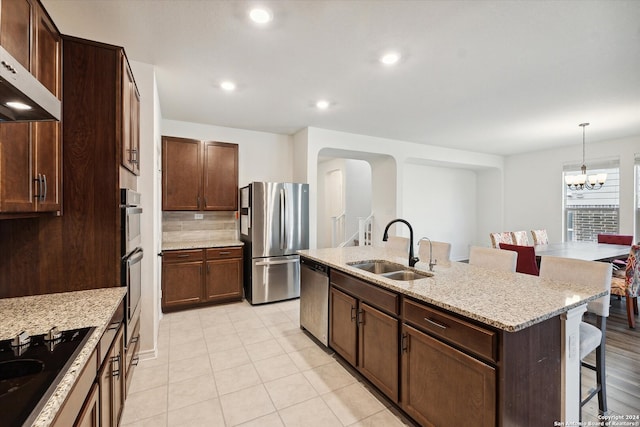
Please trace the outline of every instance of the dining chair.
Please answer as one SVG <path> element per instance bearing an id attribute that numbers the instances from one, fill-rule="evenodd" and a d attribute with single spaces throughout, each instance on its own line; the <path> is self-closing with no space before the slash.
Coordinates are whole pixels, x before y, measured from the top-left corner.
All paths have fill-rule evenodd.
<path id="1" fill-rule="evenodd" d="M 430 259 L 433 259 L 435 264 L 444 265 L 449 265 L 450 263 L 451 244 L 450 243 L 435 241 L 431 241 L 431 246 L 434 257 L 430 258 L 431 251 L 430 250 L 429 239 L 424 238 L 419 241 L 418 256 L 421 261 L 428 263 Z"/>
<path id="2" fill-rule="evenodd" d="M 472 246 L 470 249 L 469 264 L 500 271 L 511 272 L 516 272 L 517 253 L 512 251 L 505 251 L 495 248 Z"/>
<path id="3" fill-rule="evenodd" d="M 627 245 L 632 245 L 633 241 L 633 235 L 627 235 L 607 234 L 601 233 L 603 234 L 597 234 L 597 239 L 598 243 L 608 244 Z M 614 265 L 614 268 L 625 268 L 627 264 L 626 259 L 615 259 L 611 261 Z"/>
<path id="4" fill-rule="evenodd" d="M 633 241 L 633 236 L 631 235 L 606 234 L 603 233 L 601 234 L 597 234 L 597 242 L 600 243 L 610 244 L 625 245 L 632 245 Z"/>
<path id="5" fill-rule="evenodd" d="M 492 247 L 497 249 L 498 248 L 500 243 L 514 244 L 512 237 L 511 232 L 499 232 L 495 233 L 490 233 L 490 236 Z"/>
<path id="6" fill-rule="evenodd" d="M 613 277 L 611 285 L 611 295 L 615 295 L 619 297 L 626 297 L 626 305 L 629 328 L 635 328 L 635 316 L 638 315 L 638 304 L 637 300 L 640 288 L 640 264 L 638 260 L 640 245 L 633 245 L 628 256 L 625 270 L 624 277 Z"/>
<path id="7" fill-rule="evenodd" d="M 609 293 L 611 289 L 611 283 L 612 267 L 610 263 L 548 256 L 541 256 L 540 277 L 557 281 L 573 283 L 578 283 L 597 286 L 607 291 L 607 295 L 587 303 L 587 312 L 595 314 L 595 326 L 582 320 L 579 328 L 580 340 L 580 352 L 581 366 L 595 371 L 597 385 L 583 400 L 581 396 L 580 408 L 597 394 L 598 400 L 599 414 L 606 414 L 607 410 L 606 389 L 605 353 L 606 341 L 606 319 L 609 315 Z M 585 362 L 584 358 L 595 350 L 596 364 L 594 365 Z"/>
<path id="8" fill-rule="evenodd" d="M 525 231 L 514 231 L 516 232 L 511 232 L 512 240 L 514 245 L 526 246 L 530 245 L 527 232 Z M 509 244 L 507 243 L 509 242 L 504 242 L 505 243 Z"/>
<path id="9" fill-rule="evenodd" d="M 502 243 L 500 245 L 500 249 L 517 252 L 516 272 L 538 276 L 539 274 L 539 269 L 536 260 L 536 254 L 533 246 L 511 245 Z"/>
<path id="10" fill-rule="evenodd" d="M 385 243 L 385 248 L 395 251 L 401 251 L 405 253 L 409 251 L 410 239 L 406 237 L 389 236 L 387 241 Z"/>
<path id="11" fill-rule="evenodd" d="M 537 230 L 531 230 L 531 233 L 534 241 L 534 245 L 545 245 L 549 243 L 547 231 L 546 229 L 539 229 Z"/>

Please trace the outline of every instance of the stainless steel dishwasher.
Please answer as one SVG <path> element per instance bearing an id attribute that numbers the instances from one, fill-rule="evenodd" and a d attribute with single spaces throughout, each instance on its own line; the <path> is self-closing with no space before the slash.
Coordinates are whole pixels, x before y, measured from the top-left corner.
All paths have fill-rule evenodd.
<path id="1" fill-rule="evenodd" d="M 328 347 L 328 319 L 329 279 L 327 266 L 301 256 L 300 261 L 300 325 L 322 343 Z"/>

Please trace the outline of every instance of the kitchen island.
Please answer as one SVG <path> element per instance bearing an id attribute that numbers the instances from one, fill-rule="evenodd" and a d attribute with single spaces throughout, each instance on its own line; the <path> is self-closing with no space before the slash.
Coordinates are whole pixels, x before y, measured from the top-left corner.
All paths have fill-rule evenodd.
<path id="1" fill-rule="evenodd" d="M 431 277 L 407 281 L 394 280 L 356 267 L 351 264 L 367 261 L 384 261 L 408 265 L 405 254 L 374 247 L 351 247 L 299 251 L 300 255 L 329 266 L 331 270 L 329 343 L 332 348 L 410 415 L 422 424 L 452 425 L 452 419 L 438 419 L 441 413 L 457 413 L 468 422 L 471 416 L 481 425 L 551 425 L 555 422 L 579 421 L 579 325 L 587 302 L 607 294 L 599 288 L 573 283 L 561 283 L 523 274 L 500 272 L 457 262 L 435 267 Z M 428 274 L 427 264 L 417 263 L 415 271 Z M 378 354 L 376 349 L 385 347 L 389 351 Z M 392 341 L 391 345 L 381 343 L 382 338 Z"/>

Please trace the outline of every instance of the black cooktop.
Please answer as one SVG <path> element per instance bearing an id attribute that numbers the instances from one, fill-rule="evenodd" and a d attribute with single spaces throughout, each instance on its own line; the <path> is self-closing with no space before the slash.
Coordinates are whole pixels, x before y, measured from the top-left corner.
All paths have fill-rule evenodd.
<path id="1" fill-rule="evenodd" d="M 31 423 L 38 414 L 88 339 L 93 328 L 84 328 L 60 332 L 58 336 L 33 335 L 29 344 L 18 346 L 12 346 L 12 340 L 6 340 L 0 341 L 0 412 L 3 426 L 20 426 Z"/>

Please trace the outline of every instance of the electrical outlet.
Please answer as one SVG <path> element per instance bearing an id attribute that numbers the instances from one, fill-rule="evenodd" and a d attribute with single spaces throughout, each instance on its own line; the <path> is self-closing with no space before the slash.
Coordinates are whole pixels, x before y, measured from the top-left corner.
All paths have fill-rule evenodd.
<path id="1" fill-rule="evenodd" d="M 196 213 L 195 216 L 195 220 L 202 220 L 203 218 L 203 214 Z"/>

